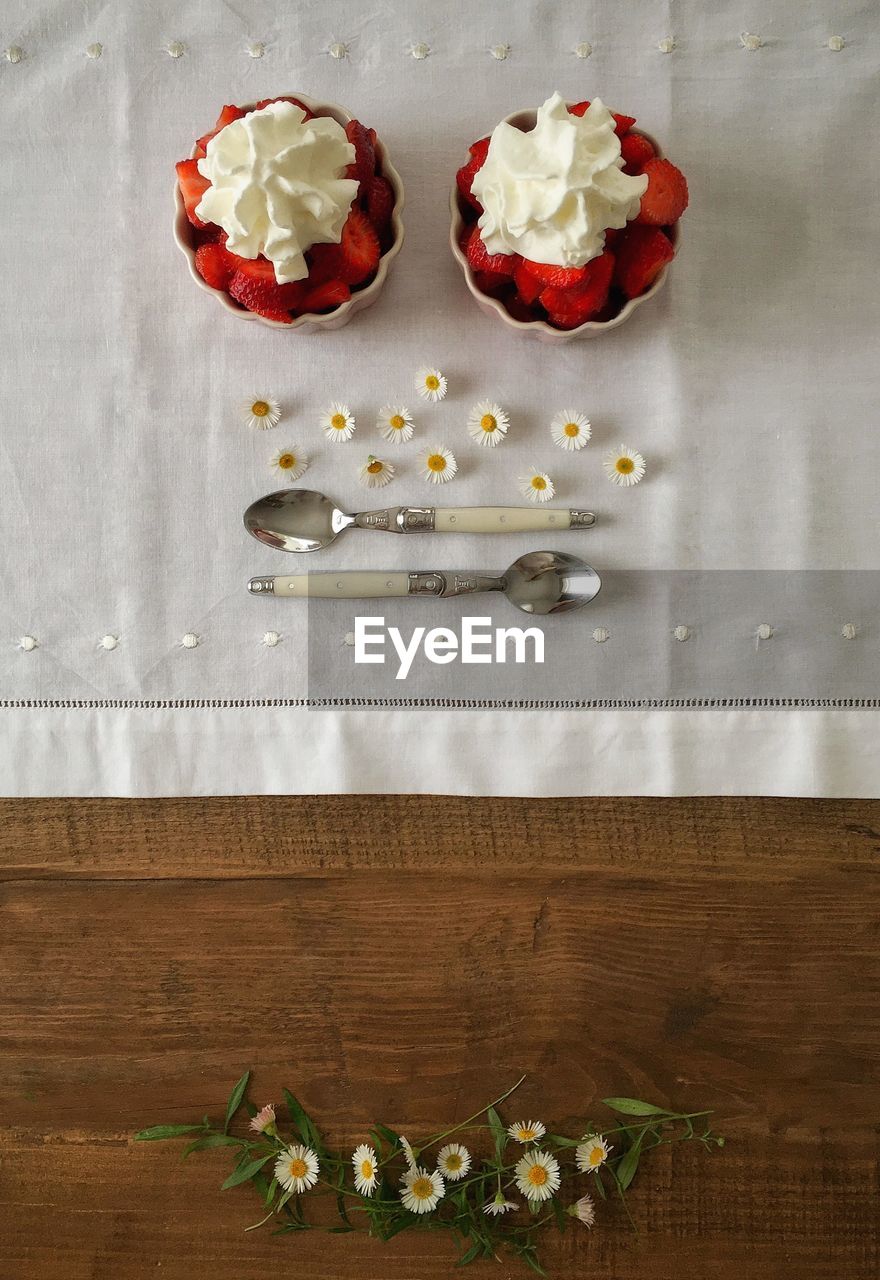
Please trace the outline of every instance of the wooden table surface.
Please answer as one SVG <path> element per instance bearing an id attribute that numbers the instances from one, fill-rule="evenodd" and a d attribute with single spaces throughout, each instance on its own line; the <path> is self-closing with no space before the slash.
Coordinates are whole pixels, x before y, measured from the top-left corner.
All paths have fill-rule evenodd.
<path id="1" fill-rule="evenodd" d="M 299 1094 L 335 1142 L 360 1140 L 366 1123 L 378 1118 L 415 1136 L 466 1116 L 527 1071 L 514 1111 L 566 1122 L 609 1093 L 647 1097 L 680 1109 L 712 1107 L 728 1143 L 717 1155 L 689 1145 L 661 1153 L 638 1177 L 629 1201 L 641 1232 L 633 1234 L 616 1208 L 602 1209 L 597 1227 L 548 1240 L 544 1257 L 553 1276 L 637 1280 L 806 1280 L 877 1276 L 880 803 L 767 800 L 486 800 L 346 797 L 169 801 L 0 801 L 2 889 L 0 1276 L 4 1280 L 254 1280 L 279 1274 L 331 1280 L 433 1280 L 453 1274 L 451 1241 L 407 1232 L 387 1246 L 359 1237 L 244 1235 L 256 1216 L 249 1188 L 218 1192 L 228 1167 L 222 1153 L 203 1153 L 183 1163 L 174 1144 L 132 1144 L 131 1133 L 144 1125 L 221 1113 L 230 1083 L 253 1066 L 257 1099 L 278 1099 L 283 1083 Z M 530 1274 L 507 1261 L 477 1264 L 473 1278 Z"/>

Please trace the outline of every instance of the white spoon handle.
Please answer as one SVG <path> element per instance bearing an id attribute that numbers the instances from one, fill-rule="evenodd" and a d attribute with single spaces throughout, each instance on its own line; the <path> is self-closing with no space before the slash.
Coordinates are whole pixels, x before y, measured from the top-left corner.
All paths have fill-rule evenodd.
<path id="1" fill-rule="evenodd" d="M 250 593 L 303 598 L 334 598 L 347 599 L 393 597 L 410 595 L 410 574 L 403 572 L 348 571 L 335 573 L 325 572 L 302 575 L 265 577 L 252 578 L 248 584 Z"/>
<path id="2" fill-rule="evenodd" d="M 596 521 L 593 513 L 560 508 L 498 507 L 476 507 L 472 508 L 436 508 L 434 515 L 434 530 L 440 532 L 454 532 L 472 534 L 501 533 L 515 533 L 589 527 Z"/>

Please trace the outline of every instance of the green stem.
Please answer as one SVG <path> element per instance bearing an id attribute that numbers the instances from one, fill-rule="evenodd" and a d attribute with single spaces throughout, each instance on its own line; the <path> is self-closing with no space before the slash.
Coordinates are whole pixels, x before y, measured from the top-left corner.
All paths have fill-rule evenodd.
<path id="1" fill-rule="evenodd" d="M 429 1139 L 419 1148 L 420 1152 L 461 1130 L 466 1128 L 491 1108 L 499 1105 L 512 1095 L 522 1084 L 526 1078 L 524 1074 L 513 1086 L 500 1096 L 482 1108 L 476 1113 L 464 1121 L 449 1129 Z"/>

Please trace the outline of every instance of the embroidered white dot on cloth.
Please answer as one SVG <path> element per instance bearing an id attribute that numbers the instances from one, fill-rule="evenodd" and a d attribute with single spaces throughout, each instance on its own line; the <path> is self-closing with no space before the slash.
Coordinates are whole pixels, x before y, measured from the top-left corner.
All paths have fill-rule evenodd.
<path id="1" fill-rule="evenodd" d="M 263 637 L 262 642 L 266 647 L 275 647 L 280 643 L 281 635 L 276 631 L 271 630 L 266 632 Z"/>
<path id="2" fill-rule="evenodd" d="M 847 622 L 842 626 L 841 633 L 842 637 L 848 640 L 854 639 L 857 633 L 857 626 L 851 622 Z"/>
<path id="3" fill-rule="evenodd" d="M 502 61 L 507 59 L 510 55 L 511 49 L 510 45 L 506 44 L 499 44 L 491 47 L 489 51 L 492 57 L 496 60 Z"/>
<path id="4" fill-rule="evenodd" d="M 349 632 L 345 634 L 343 640 L 343 644 L 352 648 L 355 644 L 355 636 L 354 632 Z"/>
<path id="5" fill-rule="evenodd" d="M 574 48 L 573 51 L 578 58 L 583 59 L 590 57 L 593 51 L 593 47 L 591 43 L 587 41 L 578 43 Z"/>
<path id="6" fill-rule="evenodd" d="M 749 51 L 756 51 L 762 48 L 763 44 L 763 40 L 759 35 L 747 32 L 743 32 L 740 36 L 740 41 L 743 48 Z"/>
<path id="7" fill-rule="evenodd" d="M 770 639 L 773 635 L 773 629 L 768 623 L 761 623 L 756 629 L 755 636 L 758 641 L 765 641 Z"/>
<path id="8" fill-rule="evenodd" d="M 593 640 L 597 643 L 604 643 L 609 639 L 610 633 L 608 629 L 604 627 L 598 627 L 593 630 L 592 635 Z"/>
<path id="9" fill-rule="evenodd" d="M 658 49 L 661 53 L 668 54 L 673 52 L 676 47 L 676 42 L 674 37 L 665 37 L 658 42 Z"/>
<path id="10" fill-rule="evenodd" d="M 328 48 L 329 55 L 336 60 L 342 60 L 346 58 L 349 52 L 349 46 L 343 42 L 333 42 Z"/>
<path id="11" fill-rule="evenodd" d="M 418 42 L 411 47 L 411 54 L 414 59 L 419 60 L 424 60 L 430 55 L 430 48 L 425 42 Z"/>
<path id="12" fill-rule="evenodd" d="M 119 641 L 117 636 L 107 633 L 99 642 L 99 647 L 105 650 L 110 651 L 115 650 L 118 646 Z"/>
<path id="13" fill-rule="evenodd" d="M 8 47 L 5 51 L 5 56 L 8 62 L 15 64 L 20 63 L 24 57 L 24 51 L 20 46 L 14 45 Z"/>
<path id="14" fill-rule="evenodd" d="M 827 47 L 833 51 L 841 51 L 845 48 L 846 42 L 843 36 L 837 35 L 832 35 L 827 42 Z"/>
<path id="15" fill-rule="evenodd" d="M 181 640 L 181 644 L 184 648 L 193 649 L 199 645 L 200 641 L 199 636 L 194 633 L 189 632 L 184 634 Z"/>
<path id="16" fill-rule="evenodd" d="M 248 43 L 246 49 L 247 55 L 254 59 L 258 59 L 263 57 L 265 53 L 265 43 L 258 41 Z"/>
<path id="17" fill-rule="evenodd" d="M 683 642 L 688 640 L 691 634 L 690 629 L 687 625 L 679 625 L 674 628 L 673 634 L 676 640 L 680 642 Z"/>
<path id="18" fill-rule="evenodd" d="M 38 647 L 38 641 L 33 635 L 25 635 L 20 638 L 18 646 L 21 649 L 26 652 L 30 652 L 34 650 Z"/>
<path id="19" fill-rule="evenodd" d="M 95 43 L 89 44 L 86 49 L 86 54 L 89 59 L 94 60 L 100 59 L 103 53 L 103 44 L 96 42 Z"/>
<path id="20" fill-rule="evenodd" d="M 167 54 L 174 59 L 179 59 L 186 53 L 186 47 L 181 41 L 175 40 L 168 43 L 165 47 Z"/>

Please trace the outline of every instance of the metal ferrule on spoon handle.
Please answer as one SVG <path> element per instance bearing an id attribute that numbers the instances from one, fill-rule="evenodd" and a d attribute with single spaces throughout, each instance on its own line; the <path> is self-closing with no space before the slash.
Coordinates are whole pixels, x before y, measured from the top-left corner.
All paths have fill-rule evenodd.
<path id="1" fill-rule="evenodd" d="M 273 595 L 300 598 L 325 598 L 354 599 L 417 596 L 445 597 L 504 589 L 504 578 L 500 576 L 462 572 L 400 572 L 349 571 L 336 573 L 328 572 L 297 575 L 281 575 L 251 578 L 247 586 L 251 594 Z"/>
<path id="2" fill-rule="evenodd" d="M 579 509 L 511 507 L 438 508 L 424 507 L 399 507 L 395 508 L 359 513 L 354 518 L 355 527 L 401 533 L 430 532 L 445 532 L 474 534 L 497 533 L 513 533 L 591 528 L 596 522 L 596 513 Z"/>

